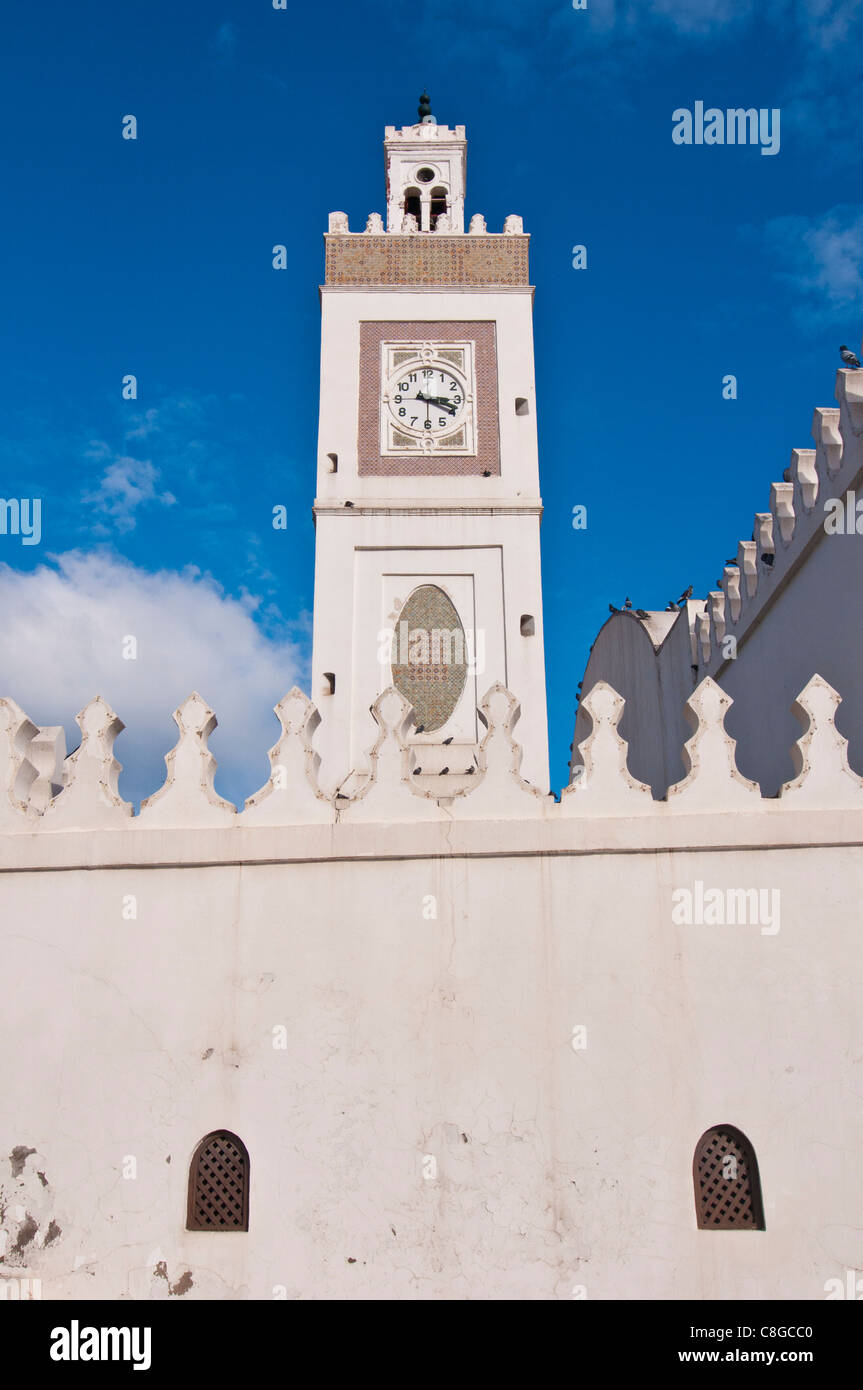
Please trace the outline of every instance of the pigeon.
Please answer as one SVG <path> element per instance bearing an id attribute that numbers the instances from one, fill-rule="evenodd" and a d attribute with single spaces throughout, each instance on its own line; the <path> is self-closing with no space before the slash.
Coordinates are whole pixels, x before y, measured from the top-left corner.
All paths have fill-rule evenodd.
<path id="1" fill-rule="evenodd" d="M 412 775 L 416 775 L 415 776 L 420 774 L 422 770 L 420 766 L 418 766 L 413 770 Z"/>
<path id="2" fill-rule="evenodd" d="M 471 766 L 466 770 L 465 775 L 474 775 L 475 771 L 475 766 Z"/>
<path id="3" fill-rule="evenodd" d="M 665 612 L 674 612 L 678 611 L 678 607 L 674 602 L 670 602 L 666 605 Z"/>
<path id="4" fill-rule="evenodd" d="M 635 610 L 636 612 L 636 616 L 641 619 L 646 619 L 649 617 L 649 613 L 645 610 L 639 608 Z"/>
<path id="5" fill-rule="evenodd" d="M 449 769 L 448 766 L 444 766 L 444 767 L 440 769 L 439 775 L 444 775 L 449 773 Z"/>
<path id="6" fill-rule="evenodd" d="M 417 725 L 414 732 L 417 733 L 421 733 L 425 731 L 425 726 L 422 724 Z"/>
<path id="7" fill-rule="evenodd" d="M 620 610 L 612 604 L 608 604 L 609 612 L 613 614 Z"/>
<path id="8" fill-rule="evenodd" d="M 577 684 L 577 689 L 581 690 L 583 682 L 584 681 L 579 681 Z"/>
<path id="9" fill-rule="evenodd" d="M 693 593 L 693 585 L 690 585 L 682 594 L 678 600 L 678 604 L 680 604 L 684 601 L 690 599 Z"/>
<path id="10" fill-rule="evenodd" d="M 631 599 L 627 596 L 624 602 L 624 609 L 628 611 L 632 609 L 632 604 Z"/>
<path id="11" fill-rule="evenodd" d="M 443 745 L 448 746 L 453 740 L 453 735 L 443 740 Z"/>
<path id="12" fill-rule="evenodd" d="M 482 477 L 490 477 L 491 475 L 491 470 L 487 469 L 483 471 Z"/>
<path id="13" fill-rule="evenodd" d="M 845 345 L 840 345 L 840 355 L 843 362 L 848 368 L 860 368 L 861 364 L 857 356 Z"/>
<path id="14" fill-rule="evenodd" d="M 725 565 L 733 567 L 738 567 L 738 561 L 736 557 L 731 559 L 726 560 Z"/>
<path id="15" fill-rule="evenodd" d="M 344 504 L 346 508 L 352 508 L 354 507 L 354 503 L 350 500 L 346 500 Z"/>

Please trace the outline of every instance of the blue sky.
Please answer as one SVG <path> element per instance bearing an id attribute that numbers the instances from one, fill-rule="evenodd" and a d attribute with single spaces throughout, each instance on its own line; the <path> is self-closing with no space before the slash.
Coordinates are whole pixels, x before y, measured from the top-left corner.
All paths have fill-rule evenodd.
<path id="1" fill-rule="evenodd" d="M 506 213 L 519 212 L 532 236 L 547 667 L 553 787 L 565 782 L 577 684 L 609 601 L 661 608 L 690 584 L 705 596 L 786 468 L 791 447 L 807 447 L 813 406 L 832 404 L 840 341 L 859 349 L 863 316 L 863 226 L 859 108 L 863 23 L 861 4 L 656 0 L 652 5 L 595 0 L 577 12 L 569 1 L 297 4 L 277 12 L 269 0 L 207 6 L 93 2 L 84 8 L 53 2 L 6 15 L 0 114 L 4 138 L 1 496 L 43 498 L 41 544 L 0 535 L 0 685 L 39 723 L 64 723 L 75 747 L 74 713 L 99 689 L 128 726 L 117 745 L 126 797 L 146 795 L 163 780 L 162 756 L 176 739 L 170 711 L 195 686 L 217 711 L 218 790 L 237 801 L 262 785 L 278 729 L 270 708 L 293 682 L 306 683 L 310 642 L 322 239 L 329 210 L 346 210 L 355 229 L 383 205 L 382 129 L 411 122 L 424 84 L 439 121 L 468 127 L 468 207 L 499 231 Z M 755 147 L 674 145 L 671 112 L 701 100 L 708 106 L 781 109 L 781 150 L 771 158 Z M 122 662 L 120 637 L 139 633 L 139 661 Z M 271 269 L 273 244 L 289 246 L 288 270 Z M 121 400 L 121 378 L 137 375 L 139 400 Z M 588 530 L 571 529 L 574 504 L 588 505 Z M 288 530 L 271 529 L 272 506 L 287 505 Z M 124 114 L 138 117 L 138 140 L 120 138 Z M 572 269 L 572 245 L 587 245 L 587 270 Z M 722 378 L 737 376 L 738 399 L 722 399 Z"/>

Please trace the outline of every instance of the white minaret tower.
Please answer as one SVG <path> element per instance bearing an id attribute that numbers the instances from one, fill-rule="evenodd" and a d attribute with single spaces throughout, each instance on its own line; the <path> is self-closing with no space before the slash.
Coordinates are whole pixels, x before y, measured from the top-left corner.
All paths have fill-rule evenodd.
<path id="1" fill-rule="evenodd" d="M 476 705 L 494 681 L 507 685 L 522 703 L 516 735 L 523 748 L 522 776 L 547 789 L 548 767 L 539 538 L 540 506 L 528 241 L 518 217 L 508 216 L 502 233 L 490 234 L 478 214 L 464 233 L 466 132 L 437 125 L 424 94 L 415 126 L 386 128 L 387 222 L 374 212 L 361 233 L 350 233 L 346 214 L 332 212 L 326 242 L 326 283 L 321 287 L 322 330 L 312 694 L 323 718 L 316 740 L 325 785 L 332 788 L 363 763 L 376 731 L 368 709 L 384 688 L 394 683 L 416 709 L 418 760 L 437 791 L 460 786 L 484 731 Z M 449 767 L 449 784 L 437 774 Z"/>

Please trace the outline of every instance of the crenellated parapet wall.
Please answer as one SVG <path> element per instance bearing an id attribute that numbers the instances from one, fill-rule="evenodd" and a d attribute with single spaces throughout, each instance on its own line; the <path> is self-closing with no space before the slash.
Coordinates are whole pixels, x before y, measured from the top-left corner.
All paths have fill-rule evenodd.
<path id="1" fill-rule="evenodd" d="M 492 824 L 496 843 L 510 824 L 515 844 L 528 835 L 536 851 L 617 840 L 622 822 L 633 846 L 685 845 L 739 834 L 740 815 L 771 823 L 767 837 L 813 838 L 813 811 L 827 812 L 824 834 L 835 836 L 840 820 L 851 843 L 863 839 L 863 780 L 848 767 L 846 742 L 834 725 L 840 695 L 816 674 L 799 695 L 792 710 L 803 729 L 792 753 L 795 775 L 775 798 L 766 798 L 737 768 L 734 742 L 724 725 L 732 699 L 708 676 L 690 696 L 685 711 L 691 734 L 683 752 L 686 774 L 659 802 L 629 770 L 627 744 L 618 732 L 625 702 L 606 682 L 597 683 L 582 702 L 591 728 L 580 744 L 572 781 L 559 799 L 525 781 L 520 772 L 521 750 L 515 734 L 520 711 L 516 696 L 497 683 L 481 702 L 480 715 L 487 732 L 477 750 L 476 775 L 453 790 L 445 785 L 436 793 L 418 782 L 413 710 L 393 687 L 381 693 L 370 710 L 376 733 L 361 773 L 351 779 L 352 794 L 325 795 L 318 783 L 319 759 L 312 742 L 321 717 L 306 696 L 295 688 L 275 707 L 283 732 L 271 751 L 269 781 L 239 809 L 214 790 L 216 763 L 207 745 L 217 717 L 195 691 L 174 713 L 179 740 L 166 757 L 166 779 L 135 816 L 116 790 L 120 768 L 112 747 L 123 725 L 106 702 L 97 696 L 78 716 L 82 743 L 65 762 L 62 786 L 45 800 L 45 777 L 38 768 L 40 730 L 13 701 L 0 699 L 0 867 L 21 867 L 19 850 L 27 840 L 26 866 L 39 866 L 43 846 L 64 832 L 97 831 L 101 856 L 118 834 L 142 861 L 156 831 L 162 857 L 166 832 L 243 832 L 242 855 L 287 854 L 292 840 L 267 834 L 291 829 L 328 834 L 335 825 L 362 837 L 362 827 L 400 827 L 415 849 L 436 824 L 447 838 L 461 824 L 467 845 L 481 845 Z M 314 847 L 314 857 L 339 856 L 333 840 L 298 840 L 289 854 L 304 858 L 303 845 Z"/>
<path id="2" fill-rule="evenodd" d="M 779 798 L 764 798 L 740 770 L 726 723 L 731 698 L 709 677 L 689 696 L 683 774 L 662 802 L 630 772 L 621 696 L 603 681 L 586 693 L 579 770 L 559 802 L 522 776 L 518 699 L 495 683 L 480 702 L 484 732 L 474 773 L 455 795 L 435 795 L 416 773 L 415 713 L 392 687 L 372 702 L 366 756 L 347 796 L 322 796 L 315 743 L 324 728 L 315 705 L 296 689 L 280 701 L 267 781 L 239 810 L 220 796 L 210 742 L 216 715 L 197 692 L 180 704 L 163 784 L 134 816 L 117 791 L 119 717 L 98 697 L 80 713 L 81 745 L 57 768 L 58 741 L 10 701 L 0 701 L 0 892 L 8 1049 L 16 1058 L 3 1081 L 8 1140 L 0 1230 L 11 1275 L 39 1279 L 50 1298 L 164 1298 L 167 1283 L 193 1299 L 266 1298 L 280 1282 L 294 1297 L 446 1297 L 456 1285 L 472 1297 L 569 1298 L 576 1279 L 596 1298 L 713 1296 L 819 1298 L 834 1270 L 859 1265 L 859 1155 L 863 1125 L 854 1103 L 863 1038 L 858 958 L 863 779 L 852 774 L 834 719 L 840 696 L 818 676 L 799 694 L 793 773 Z M 754 1137 L 775 1235 L 747 1246 L 743 1278 L 735 1237 L 698 1230 L 689 1175 L 697 1138 L 724 1117 Z M 251 1161 L 248 1234 L 211 1237 L 186 1228 L 190 1159 L 214 1127 L 239 1135 Z M 467 1213 L 468 1238 L 450 1253 L 434 1223 L 442 1201 Z"/>
<path id="3" fill-rule="evenodd" d="M 615 686 L 628 702 L 625 720 L 633 772 L 651 785 L 655 797 L 665 797 L 671 784 L 680 779 L 682 751 L 688 733 L 681 713 L 687 697 L 706 676 L 712 677 L 735 701 L 729 724 L 738 740 L 739 766 L 772 798 L 790 777 L 794 722 L 791 711 L 794 698 L 816 671 L 844 696 L 839 728 L 851 738 L 850 766 L 863 775 L 863 746 L 855 735 L 863 720 L 863 654 L 852 633 L 860 590 L 863 495 L 863 370 L 839 370 L 836 385 L 837 407 L 816 409 L 813 421 L 814 449 L 795 449 L 783 478 L 771 485 L 769 510 L 756 513 L 750 539 L 740 541 L 716 588 L 704 598 L 691 597 L 691 589 L 662 613 L 633 609 L 613 612 L 594 640 L 583 682 L 585 692 L 602 679 Z M 572 752 L 584 736 L 587 714 L 577 711 Z"/>
<path id="4" fill-rule="evenodd" d="M 815 449 L 794 449 L 782 481 L 771 484 L 769 510 L 755 515 L 751 539 L 738 542 L 736 563 L 725 565 L 720 588 L 710 593 L 702 609 L 689 604 L 688 613 L 693 643 L 693 661 L 700 675 L 719 675 L 782 588 L 815 545 L 825 536 L 825 523 L 835 509 L 828 504 L 839 502 L 859 486 L 863 472 L 863 371 L 844 369 L 837 372 L 836 395 L 839 407 L 815 409 L 812 426 Z"/>

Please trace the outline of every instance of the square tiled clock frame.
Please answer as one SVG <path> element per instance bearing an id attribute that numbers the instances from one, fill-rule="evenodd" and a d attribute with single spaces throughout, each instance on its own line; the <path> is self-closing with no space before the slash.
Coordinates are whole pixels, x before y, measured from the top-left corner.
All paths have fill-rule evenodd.
<path id="1" fill-rule="evenodd" d="M 358 421 L 358 472 L 360 476 L 387 475 L 442 476 L 500 475 L 496 339 L 494 321 L 388 321 L 360 322 L 359 416 Z M 381 401 L 385 363 L 393 349 L 411 348 L 430 343 L 468 345 L 475 386 L 472 427 L 473 449 L 472 453 L 411 452 L 407 449 L 397 454 L 383 454 L 381 447 Z"/>

